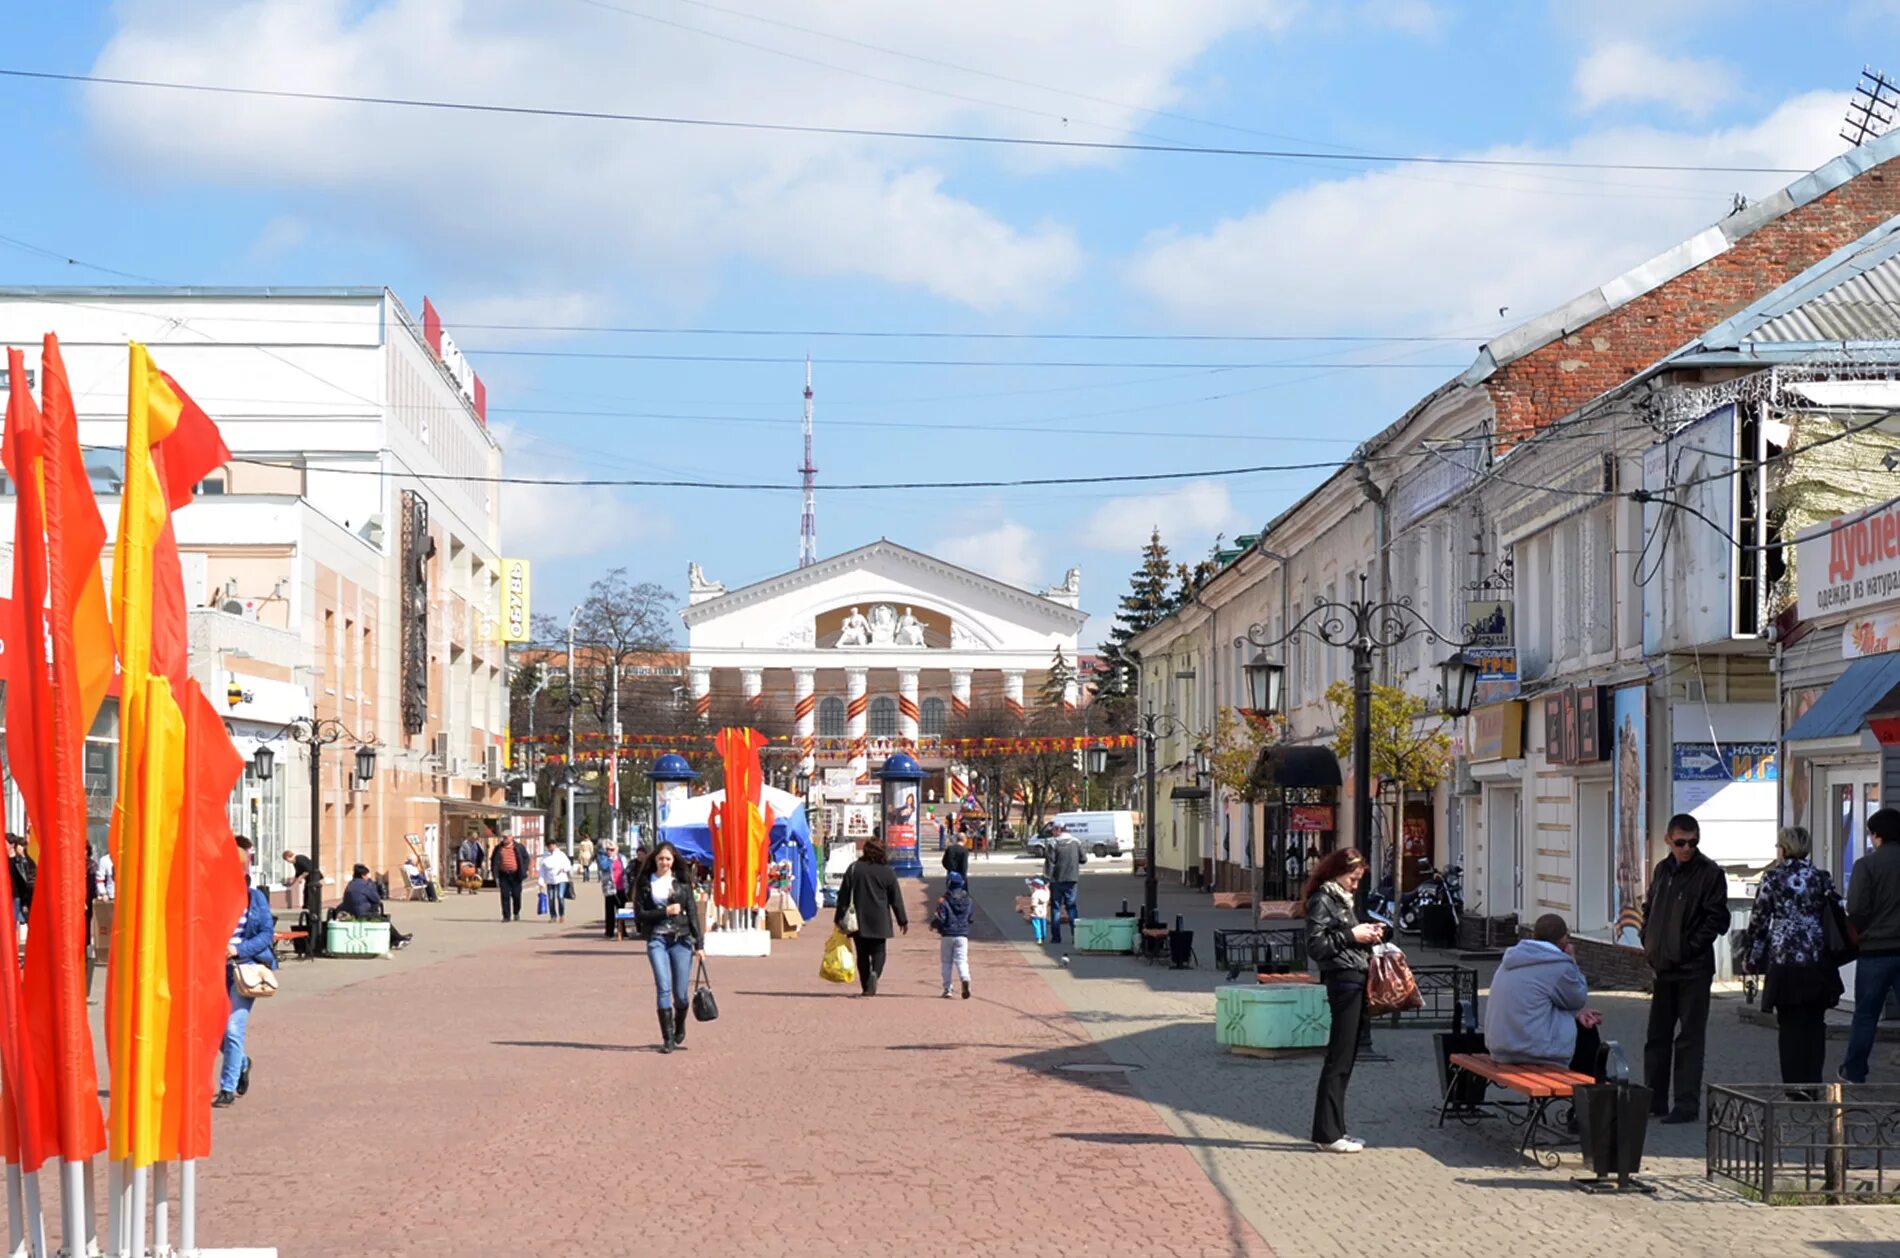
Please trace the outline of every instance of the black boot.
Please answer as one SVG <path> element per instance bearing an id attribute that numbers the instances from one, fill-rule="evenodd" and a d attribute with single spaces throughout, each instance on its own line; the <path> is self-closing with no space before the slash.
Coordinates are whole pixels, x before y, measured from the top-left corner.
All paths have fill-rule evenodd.
<path id="1" fill-rule="evenodd" d="M 689 1019 L 688 1005 L 678 1003 L 675 1007 L 674 1016 L 674 1029 L 672 1042 L 675 1048 L 681 1049 L 685 1047 L 686 1030 Z"/>
<path id="2" fill-rule="evenodd" d="M 662 1008 L 657 1011 L 662 1037 L 660 1052 L 665 1053 L 671 1053 L 674 1048 L 674 1011 L 670 1008 Z"/>

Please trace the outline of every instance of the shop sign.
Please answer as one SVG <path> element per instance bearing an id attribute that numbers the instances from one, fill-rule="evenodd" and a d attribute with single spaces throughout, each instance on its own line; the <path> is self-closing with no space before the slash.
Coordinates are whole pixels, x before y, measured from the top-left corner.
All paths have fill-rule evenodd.
<path id="1" fill-rule="evenodd" d="M 1292 832 L 1332 832 L 1335 828 L 1335 808 L 1330 805 L 1308 805 L 1291 805 L 1288 814 L 1288 829 Z"/>
<path id="2" fill-rule="evenodd" d="M 1473 709 L 1471 716 L 1471 735 L 1468 759 L 1472 762 L 1487 762 L 1521 758 L 1523 751 L 1524 702 L 1507 701 Z"/>
<path id="3" fill-rule="evenodd" d="M 1900 600 L 1900 499 L 1835 519 L 1802 530 L 1796 540 L 1800 616 L 1809 619 Z"/>
<path id="4" fill-rule="evenodd" d="M 1873 611 L 1852 617 L 1843 627 L 1842 656 L 1849 659 L 1900 651 L 1900 607 Z"/>
<path id="5" fill-rule="evenodd" d="M 501 587 L 503 607 L 501 641 L 508 643 L 526 643 L 532 639 L 531 611 L 530 560 L 505 558 L 501 562 Z"/>
<path id="6" fill-rule="evenodd" d="M 1493 649 L 1514 647 L 1514 625 L 1513 602 L 1509 600 L 1473 600 L 1467 602 L 1467 636 L 1470 644 L 1467 656 Z"/>
<path id="7" fill-rule="evenodd" d="M 1517 651 L 1511 647 L 1470 648 L 1464 652 L 1466 660 L 1478 669 L 1478 676 L 1473 689 L 1473 700 L 1479 703 L 1491 703 L 1514 696 L 1519 692 Z"/>

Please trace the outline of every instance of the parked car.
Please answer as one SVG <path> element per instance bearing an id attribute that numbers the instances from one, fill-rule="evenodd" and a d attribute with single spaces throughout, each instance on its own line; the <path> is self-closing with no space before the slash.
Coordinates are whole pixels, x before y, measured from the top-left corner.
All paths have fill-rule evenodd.
<path id="1" fill-rule="evenodd" d="M 1131 853 L 1135 846 L 1135 820 L 1132 812 L 1121 810 L 1060 813 L 1050 818 L 1036 834 L 1027 840 L 1027 849 L 1032 856 L 1040 857 L 1044 854 L 1046 840 L 1056 824 L 1060 824 L 1096 857 L 1119 856 Z"/>

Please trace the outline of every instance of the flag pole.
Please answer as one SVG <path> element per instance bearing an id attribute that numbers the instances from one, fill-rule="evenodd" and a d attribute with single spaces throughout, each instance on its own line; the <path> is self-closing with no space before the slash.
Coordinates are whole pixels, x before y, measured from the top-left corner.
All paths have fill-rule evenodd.
<path id="1" fill-rule="evenodd" d="M 107 1198 L 108 1214 L 106 1251 L 116 1258 L 124 1253 L 126 1246 L 125 1231 L 126 1195 L 128 1187 L 125 1182 L 123 1163 L 119 1159 L 109 1158 L 107 1165 Z"/>
<path id="2" fill-rule="evenodd" d="M 195 1206 L 196 1170 L 195 1159 L 182 1161 L 180 1169 L 180 1238 L 179 1253 L 190 1258 L 195 1258 L 197 1251 L 195 1228 Z"/>
<path id="3" fill-rule="evenodd" d="M 25 1244 L 23 1182 L 20 1167 L 17 1162 L 7 1162 L 6 1167 L 6 1189 L 8 1213 L 8 1254 L 13 1255 L 23 1252 Z"/>
<path id="4" fill-rule="evenodd" d="M 27 1239 L 28 1249 L 33 1258 L 46 1258 L 46 1243 L 38 1171 L 24 1174 L 24 1220 L 28 1228 Z"/>
<path id="5" fill-rule="evenodd" d="M 85 1214 L 83 1230 L 84 1244 L 84 1253 L 90 1258 L 103 1252 L 99 1243 L 97 1223 L 98 1204 L 97 1159 L 88 1158 L 85 1163 Z"/>
<path id="6" fill-rule="evenodd" d="M 170 1184 L 170 1163 L 161 1161 L 155 1164 L 153 1175 L 153 1252 L 162 1257 L 170 1252 L 170 1212 L 169 1194 Z"/>
<path id="7" fill-rule="evenodd" d="M 62 1211 L 62 1236 L 67 1253 L 75 1258 L 84 1254 L 88 1220 L 86 1183 L 88 1162 L 69 1161 L 61 1163 L 62 1177 L 61 1197 Z"/>
<path id="8" fill-rule="evenodd" d="M 131 1168 L 130 1181 L 130 1205 L 127 1221 L 129 1243 L 123 1252 L 131 1258 L 146 1258 L 146 1212 L 149 1170 L 145 1167 Z"/>

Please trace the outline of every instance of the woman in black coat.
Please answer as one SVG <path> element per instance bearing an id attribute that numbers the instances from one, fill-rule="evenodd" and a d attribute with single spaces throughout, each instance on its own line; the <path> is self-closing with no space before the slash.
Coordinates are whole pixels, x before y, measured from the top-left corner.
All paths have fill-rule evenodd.
<path id="1" fill-rule="evenodd" d="M 1368 868 L 1364 857 L 1350 847 L 1327 855 L 1312 871 L 1305 886 L 1307 948 L 1309 957 L 1319 965 L 1331 1013 L 1331 1030 L 1315 1100 L 1311 1139 L 1324 1152 L 1355 1153 L 1363 1150 L 1363 1143 L 1347 1135 L 1344 1106 L 1365 1009 L 1366 988 L 1371 950 L 1383 937 L 1383 927 L 1357 920 L 1353 897 Z"/>
<path id="2" fill-rule="evenodd" d="M 693 957 L 703 948 L 703 929 L 698 912 L 692 864 L 680 860 L 671 842 L 662 842 L 627 878 L 635 909 L 635 923 L 646 941 L 648 956 L 655 980 L 662 1054 L 684 1047 Z"/>
<path id="3" fill-rule="evenodd" d="M 858 859 L 846 870 L 838 896 L 834 920 L 839 929 L 846 929 L 847 916 L 855 910 L 856 931 L 850 931 L 856 947 L 859 978 L 863 996 L 875 996 L 884 964 L 887 941 L 893 937 L 893 919 L 901 932 L 908 934 L 908 920 L 898 879 L 887 863 L 886 849 L 880 840 L 867 841 Z"/>

